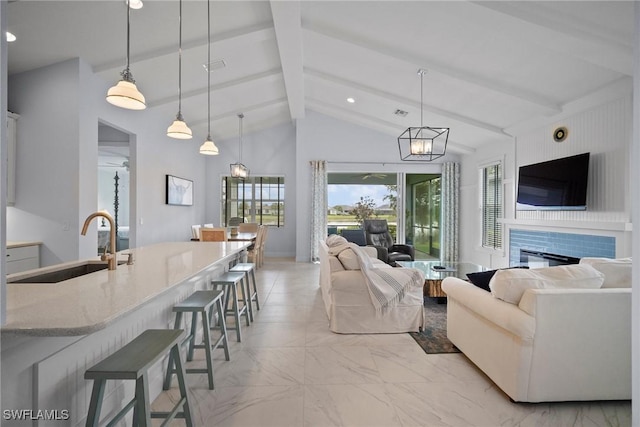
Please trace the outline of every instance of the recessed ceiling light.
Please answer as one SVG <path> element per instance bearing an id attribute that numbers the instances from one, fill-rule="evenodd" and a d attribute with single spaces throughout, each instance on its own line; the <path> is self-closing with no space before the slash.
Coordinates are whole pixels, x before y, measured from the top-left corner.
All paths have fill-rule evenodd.
<path id="1" fill-rule="evenodd" d="M 126 0 L 124 1 L 128 2 L 130 8 L 133 9 L 140 9 L 143 7 L 143 3 L 142 0 Z"/>
<path id="2" fill-rule="evenodd" d="M 8 31 L 6 33 L 6 38 L 7 42 L 13 42 L 17 39 L 15 35 Z"/>
<path id="3" fill-rule="evenodd" d="M 350 97 L 346 99 L 348 103 L 355 103 L 355 99 L 351 97 Z"/>

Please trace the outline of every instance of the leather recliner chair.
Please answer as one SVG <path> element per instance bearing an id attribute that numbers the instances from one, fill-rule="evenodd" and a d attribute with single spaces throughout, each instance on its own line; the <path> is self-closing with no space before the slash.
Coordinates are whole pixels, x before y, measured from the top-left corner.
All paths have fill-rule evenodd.
<path id="1" fill-rule="evenodd" d="M 415 249 L 413 246 L 404 244 L 395 244 L 393 239 L 389 231 L 387 221 L 379 219 L 373 220 L 364 220 L 363 226 L 367 245 L 375 246 L 376 248 L 382 248 L 382 251 L 378 249 L 378 257 L 390 265 L 395 265 L 396 261 L 413 261 L 415 257 Z M 381 257 L 381 252 L 386 251 L 386 257 Z"/>

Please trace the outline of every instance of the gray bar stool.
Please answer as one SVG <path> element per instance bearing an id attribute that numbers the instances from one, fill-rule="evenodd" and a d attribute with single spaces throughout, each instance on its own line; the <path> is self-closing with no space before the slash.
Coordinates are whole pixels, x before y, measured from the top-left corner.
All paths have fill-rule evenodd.
<path id="1" fill-rule="evenodd" d="M 180 356 L 180 343 L 184 334 L 183 330 L 146 330 L 132 341 L 85 372 L 85 379 L 94 380 L 92 393 L 86 423 L 86 427 L 98 427 L 101 409 L 107 380 L 136 380 L 135 397 L 106 425 L 110 427 L 117 424 L 133 407 L 133 425 L 141 427 L 151 427 L 151 418 L 166 418 L 164 425 L 169 423 L 173 418 L 184 418 L 188 427 L 193 426 L 185 381 L 184 369 Z M 174 359 L 176 364 L 178 381 L 180 393 L 180 399 L 170 412 L 150 412 L 148 369 L 168 351 Z M 182 407 L 183 412 L 177 411 Z"/>
<path id="2" fill-rule="evenodd" d="M 182 329 L 182 323 L 183 313 L 192 313 L 190 332 L 181 345 L 188 344 L 187 361 L 192 361 L 195 348 L 204 348 L 206 356 L 206 368 L 187 368 L 185 373 L 207 373 L 209 389 L 214 390 L 213 375 L 213 351 L 220 347 L 224 349 L 226 361 L 230 360 L 225 318 L 222 300 L 225 293 L 221 290 L 202 290 L 197 291 L 180 303 L 174 305 L 173 310 L 176 314 L 174 329 Z M 220 335 L 216 341 L 212 343 L 210 331 L 214 305 L 215 305 L 220 323 Z M 163 390 L 168 390 L 171 386 L 172 375 L 177 372 L 173 358 L 170 356 L 163 386 Z M 198 314 L 202 315 L 203 344 L 195 344 Z"/>
<path id="3" fill-rule="evenodd" d="M 251 263 L 237 263 L 228 271 L 233 272 L 241 272 L 245 275 L 244 279 L 246 282 L 245 288 L 249 291 L 247 293 L 249 296 L 249 313 L 252 323 L 254 319 L 253 302 L 257 303 L 256 304 L 256 309 L 260 311 L 260 306 L 259 301 L 256 281 L 255 274 L 255 264 Z M 251 290 L 251 285 L 250 281 L 252 282 L 253 288 Z"/>
<path id="4" fill-rule="evenodd" d="M 228 272 L 215 279 L 210 282 L 215 291 L 221 287 L 225 289 L 225 316 L 233 315 L 235 323 L 234 327 L 229 327 L 226 329 L 236 329 L 237 342 L 241 342 L 241 326 L 240 317 L 245 316 L 247 326 L 250 326 L 250 320 L 247 302 L 248 300 L 246 287 L 242 288 L 244 281 L 244 273 L 232 273 Z M 238 283 L 240 283 L 243 296 L 242 300 L 238 296 Z M 240 309 L 239 301 L 243 301 L 243 305 Z"/>

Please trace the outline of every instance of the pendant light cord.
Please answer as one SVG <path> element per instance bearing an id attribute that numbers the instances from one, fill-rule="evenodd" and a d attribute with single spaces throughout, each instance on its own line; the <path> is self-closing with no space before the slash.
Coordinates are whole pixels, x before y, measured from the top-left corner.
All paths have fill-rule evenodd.
<path id="1" fill-rule="evenodd" d="M 239 158 L 238 162 L 242 164 L 242 147 L 243 121 L 244 116 L 241 112 L 239 115 L 238 113 L 239 121 Z"/>
<path id="2" fill-rule="evenodd" d="M 182 0 L 180 0 L 179 3 L 179 74 L 179 98 L 178 119 L 182 121 L 181 108 L 181 71 L 182 49 Z"/>
<path id="3" fill-rule="evenodd" d="M 211 107 L 210 92 L 210 78 L 211 72 L 210 68 L 211 64 L 210 58 L 211 54 L 211 32 L 210 28 L 211 24 L 210 9 L 210 0 L 207 0 L 208 29 L 208 59 L 207 63 L 208 83 L 208 135 L 207 140 L 211 140 L 210 134 L 211 120 L 211 116 L 210 111 Z"/>
<path id="4" fill-rule="evenodd" d="M 121 75 L 124 80 L 135 84 L 135 80 L 133 78 L 130 72 L 130 15 L 131 11 L 130 4 L 130 0 L 126 0 L 127 16 L 127 30 L 126 61 L 126 68 L 122 71 Z"/>
<path id="5" fill-rule="evenodd" d="M 423 82 L 424 70 L 420 70 L 421 88 L 421 103 L 420 101 L 421 107 L 421 128 L 424 127 L 423 124 Z"/>

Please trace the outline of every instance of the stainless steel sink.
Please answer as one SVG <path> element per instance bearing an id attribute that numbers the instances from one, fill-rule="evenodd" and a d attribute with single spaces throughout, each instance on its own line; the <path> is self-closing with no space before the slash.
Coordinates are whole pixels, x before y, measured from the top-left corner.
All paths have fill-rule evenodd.
<path id="1" fill-rule="evenodd" d="M 82 264 L 73 266 L 54 271 L 50 271 L 38 274 L 32 275 L 26 278 L 14 280 L 8 278 L 7 283 L 57 283 L 77 277 L 97 272 L 108 268 L 108 264 L 105 262 L 89 262 Z M 127 261 L 118 261 L 119 266 Z"/>

